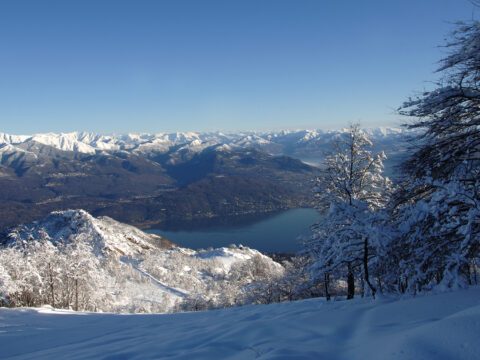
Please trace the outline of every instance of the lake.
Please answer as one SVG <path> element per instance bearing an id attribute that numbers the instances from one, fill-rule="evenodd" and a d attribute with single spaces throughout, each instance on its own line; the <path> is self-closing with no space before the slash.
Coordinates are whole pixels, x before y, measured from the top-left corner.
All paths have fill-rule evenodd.
<path id="1" fill-rule="evenodd" d="M 214 247 L 227 247 L 231 244 L 241 244 L 265 252 L 290 253 L 296 252 L 302 248 L 298 240 L 298 236 L 309 236 L 311 225 L 319 221 L 319 214 L 316 210 L 307 208 L 294 209 L 268 216 L 240 217 L 211 221 L 204 221 L 200 223 L 186 223 L 183 227 L 179 224 L 170 224 L 144 231 L 163 236 L 183 247 L 195 249 Z"/>

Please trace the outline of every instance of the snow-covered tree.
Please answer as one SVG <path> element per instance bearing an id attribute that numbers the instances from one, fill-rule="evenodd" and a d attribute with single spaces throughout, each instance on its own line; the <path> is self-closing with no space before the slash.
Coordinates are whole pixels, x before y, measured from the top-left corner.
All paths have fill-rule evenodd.
<path id="1" fill-rule="evenodd" d="M 399 112 L 415 119 L 407 127 L 421 131 L 415 143 L 415 151 L 403 167 L 407 176 L 402 188 L 396 195 L 393 216 L 399 230 L 397 244 L 400 267 L 397 274 L 406 282 L 401 287 L 408 287 L 414 291 L 440 283 L 450 287 L 470 281 L 469 266 L 479 256 L 480 240 L 480 25 L 478 21 L 467 24 L 460 23 L 446 47 L 451 51 L 442 61 L 438 70 L 443 76 L 436 88 L 404 103 Z"/>
<path id="2" fill-rule="evenodd" d="M 399 110 L 401 114 L 415 118 L 413 122 L 407 125 L 410 129 L 418 129 L 422 131 L 416 143 L 417 150 L 404 166 L 407 171 L 418 178 L 425 177 L 447 180 L 454 178 L 467 182 L 472 182 L 476 173 L 480 159 L 480 22 L 474 22 L 470 24 L 459 24 L 457 30 L 453 32 L 453 41 L 446 44 L 451 53 L 441 61 L 441 65 L 437 71 L 444 75 L 435 90 L 425 92 L 420 96 L 406 101 Z"/>
<path id="3" fill-rule="evenodd" d="M 389 180 L 382 176 L 384 153 L 374 156 L 369 148 L 373 145 L 357 124 L 353 124 L 334 144 L 334 153 L 325 159 L 322 175 L 317 180 L 317 193 L 318 207 L 325 212 L 322 220 L 313 227 L 314 235 L 306 244 L 308 251 L 314 260 L 312 268 L 319 274 L 325 274 L 326 288 L 328 290 L 328 277 L 330 273 L 342 275 L 346 273 L 348 286 L 347 297 L 353 299 L 355 292 L 355 279 L 359 274 L 367 284 L 371 292 L 375 294 L 376 289 L 370 278 L 369 268 L 376 255 L 378 236 L 377 237 L 378 210 L 386 203 L 386 191 L 389 186 Z"/>

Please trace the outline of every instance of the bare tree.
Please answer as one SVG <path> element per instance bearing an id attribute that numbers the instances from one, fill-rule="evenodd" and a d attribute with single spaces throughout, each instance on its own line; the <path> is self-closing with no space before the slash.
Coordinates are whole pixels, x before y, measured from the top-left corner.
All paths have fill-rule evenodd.
<path id="1" fill-rule="evenodd" d="M 325 280 L 329 280 L 328 273 L 341 271 L 346 272 L 347 280 L 347 298 L 352 299 L 355 294 L 355 272 L 361 269 L 365 281 L 374 296 L 376 289 L 370 280 L 369 265 L 370 261 L 376 257 L 376 250 L 375 241 L 372 237 L 375 225 L 375 213 L 385 202 L 385 191 L 388 187 L 389 181 L 382 176 L 384 153 L 373 156 L 369 148 L 373 145 L 361 129 L 359 124 L 352 124 L 347 132 L 342 135 L 334 145 L 334 153 L 326 158 L 324 165 L 323 175 L 317 179 L 317 195 L 318 207 L 325 212 L 325 218 L 313 227 L 315 234 L 307 244 L 308 251 L 315 260 L 314 267 L 317 271 L 326 273 Z"/>
<path id="2" fill-rule="evenodd" d="M 446 47 L 450 52 L 441 62 L 438 70 L 443 76 L 436 88 L 408 101 L 399 109 L 400 113 L 415 119 L 406 126 L 420 131 L 415 143 L 416 150 L 403 167 L 408 176 L 402 187 L 402 191 L 397 193 L 393 215 L 401 231 L 397 243 L 402 250 L 400 260 L 404 267 L 398 270 L 400 275 L 410 280 L 409 287 L 414 291 L 442 282 L 447 286 L 456 286 L 465 280 L 470 281 L 469 270 L 471 262 L 479 255 L 480 245 L 480 50 L 480 22 L 459 23 Z"/>

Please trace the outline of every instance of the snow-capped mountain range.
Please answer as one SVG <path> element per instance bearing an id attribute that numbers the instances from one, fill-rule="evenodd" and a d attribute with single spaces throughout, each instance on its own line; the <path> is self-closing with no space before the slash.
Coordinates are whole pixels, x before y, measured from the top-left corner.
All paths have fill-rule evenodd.
<path id="1" fill-rule="evenodd" d="M 39 218 L 52 211 L 72 208 L 83 208 L 97 215 L 106 215 L 121 221 L 140 226 L 205 217 L 222 217 L 279 211 L 291 208 L 311 206 L 313 182 L 326 155 L 332 151 L 332 142 L 346 131 L 298 130 L 273 132 L 205 133 L 186 132 L 178 133 L 107 135 L 79 132 L 60 134 L 13 135 L 0 133 L 0 229 Z M 374 145 L 374 152 L 384 151 L 387 155 L 385 170 L 388 176 L 395 175 L 394 166 L 402 160 L 407 152 L 406 138 L 412 133 L 406 130 L 391 128 L 365 129 Z"/>
<path id="2" fill-rule="evenodd" d="M 221 150 L 255 147 L 274 155 L 287 155 L 297 157 L 314 157 L 319 150 L 323 150 L 325 143 L 346 130 L 331 131 L 315 130 L 284 130 L 272 132 L 241 132 L 233 133 L 211 132 L 180 132 L 174 133 L 105 135 L 83 132 L 61 133 L 49 133 L 30 135 L 13 135 L 0 133 L 0 152 L 10 151 L 19 145 L 34 142 L 53 147 L 59 150 L 93 154 L 100 152 L 124 151 L 141 154 L 151 153 L 149 152 L 165 153 L 175 147 L 176 151 L 193 152 L 200 152 L 208 147 L 217 146 Z M 410 132 L 404 129 L 381 127 L 364 130 L 375 143 L 388 141 L 395 142 Z"/>

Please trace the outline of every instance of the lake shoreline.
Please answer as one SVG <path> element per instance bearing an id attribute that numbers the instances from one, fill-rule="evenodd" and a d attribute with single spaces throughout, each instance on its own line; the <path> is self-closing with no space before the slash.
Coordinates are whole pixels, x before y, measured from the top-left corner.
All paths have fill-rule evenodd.
<path id="1" fill-rule="evenodd" d="M 269 213 L 264 216 L 257 215 L 225 218 L 220 221 L 210 221 L 174 223 L 168 227 L 158 228 L 149 228 L 144 231 L 162 236 L 167 238 L 183 247 L 195 249 L 203 249 L 211 247 L 227 247 L 232 244 L 247 246 L 265 253 L 288 254 L 295 253 L 301 248 L 298 237 L 310 237 L 310 227 L 320 219 L 320 214 L 313 208 L 298 208 L 273 213 Z"/>

